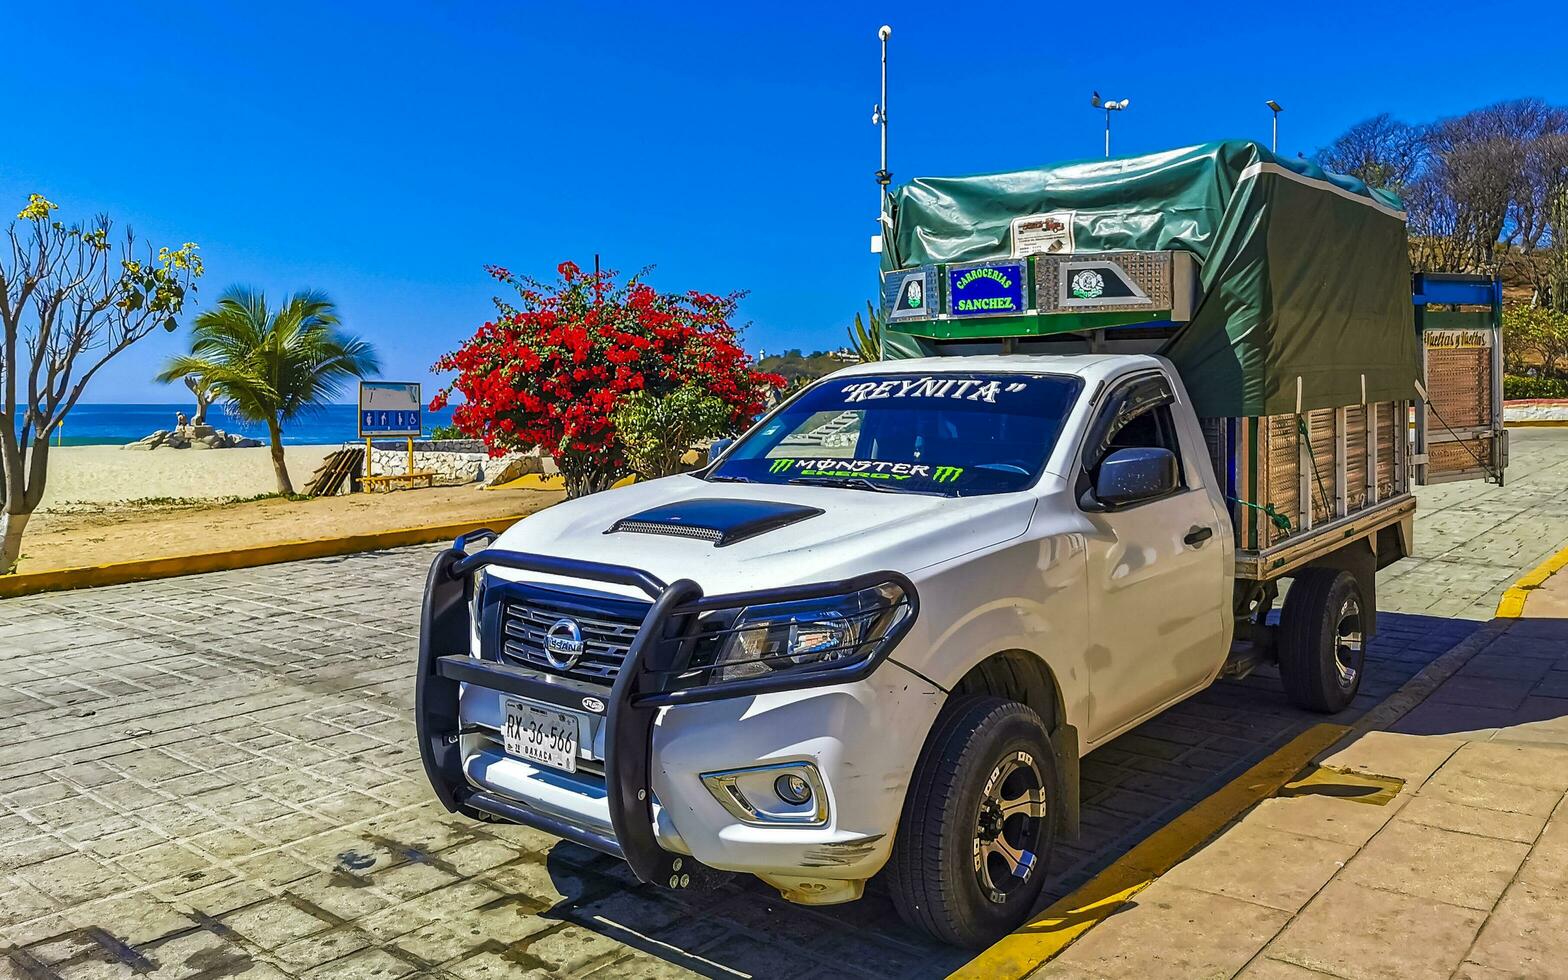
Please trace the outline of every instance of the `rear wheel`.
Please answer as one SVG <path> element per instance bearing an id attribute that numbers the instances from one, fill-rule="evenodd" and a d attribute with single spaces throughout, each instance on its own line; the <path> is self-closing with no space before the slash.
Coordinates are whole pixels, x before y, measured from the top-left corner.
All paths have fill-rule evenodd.
<path id="1" fill-rule="evenodd" d="M 1287 593 L 1280 621 L 1279 644 L 1279 667 L 1286 695 L 1298 706 L 1318 712 L 1334 713 L 1348 706 L 1357 693 L 1365 667 L 1364 602 L 1356 577 L 1349 572 L 1330 568 L 1312 568 L 1295 576 Z"/>
<path id="2" fill-rule="evenodd" d="M 906 802 L 891 863 L 893 900 L 905 921 L 945 942 L 966 947 L 983 947 L 1024 922 L 1037 904 L 1055 838 L 1057 792 L 1056 771 L 1048 737 L 1039 715 L 1023 704 L 995 696 L 967 695 L 953 699 L 940 715 L 924 747 Z"/>

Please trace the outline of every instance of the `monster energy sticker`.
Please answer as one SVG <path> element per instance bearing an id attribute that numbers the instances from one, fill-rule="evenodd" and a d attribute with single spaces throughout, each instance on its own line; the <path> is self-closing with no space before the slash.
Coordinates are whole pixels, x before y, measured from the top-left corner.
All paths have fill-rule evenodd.
<path id="1" fill-rule="evenodd" d="M 935 299 L 935 271 L 932 266 L 888 274 L 884 283 L 884 311 L 889 320 L 923 319 L 931 316 L 931 308 Z"/>
<path id="2" fill-rule="evenodd" d="M 769 473 L 803 477 L 852 478 L 897 481 L 919 478 L 935 483 L 954 483 L 963 475 L 964 467 L 847 459 L 811 459 L 777 458 L 770 462 Z"/>
<path id="3" fill-rule="evenodd" d="M 1019 257 L 1035 254 L 1068 254 L 1074 251 L 1073 225 L 1075 216 L 1075 211 L 1057 211 L 1048 213 L 1020 216 L 1012 221 L 1012 256 Z"/>
<path id="4" fill-rule="evenodd" d="M 921 376 L 904 380 L 867 381 L 849 384 L 842 389 L 846 403 L 893 398 L 920 397 L 958 399 L 996 404 L 997 395 L 1025 391 L 1029 386 L 1024 382 L 1003 382 L 995 380 L 967 379 Z"/>

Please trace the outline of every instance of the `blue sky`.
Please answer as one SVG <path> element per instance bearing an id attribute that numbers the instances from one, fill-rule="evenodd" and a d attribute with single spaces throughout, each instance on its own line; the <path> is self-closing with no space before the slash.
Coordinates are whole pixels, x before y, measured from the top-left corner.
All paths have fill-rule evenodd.
<path id="1" fill-rule="evenodd" d="M 208 268 L 200 299 L 209 304 L 228 283 L 250 283 L 274 293 L 316 286 L 338 300 L 348 325 L 381 348 L 386 378 L 435 383 L 428 366 L 490 315 L 487 261 L 545 277 L 563 257 L 590 266 L 595 250 L 622 272 L 653 263 L 658 286 L 750 291 L 740 310 L 750 351 L 838 346 L 850 317 L 873 295 L 876 139 L 869 112 L 877 96 L 877 25 L 891 22 L 891 166 L 896 178 L 1021 167 L 1101 154 L 1103 116 L 1087 105 L 1091 88 L 1133 104 L 1114 120 L 1113 152 L 1134 153 L 1228 137 L 1268 139 L 1268 97 L 1282 102 L 1281 152 L 1312 151 L 1351 123 L 1385 109 L 1414 122 L 1525 94 L 1568 104 L 1558 49 L 1568 17 L 1557 2 L 1499 4 L 1426 3 L 1412 27 L 1314 5 L 1095 4 L 644 4 L 508 3 L 26 4 L 7 0 L 0 84 L 10 106 L 0 144 L 0 204 L 42 191 L 74 218 L 103 210 L 158 243 L 200 242 Z M 149 380 L 184 336 L 159 334 L 117 360 L 89 388 L 88 401 L 180 401 L 185 393 Z"/>

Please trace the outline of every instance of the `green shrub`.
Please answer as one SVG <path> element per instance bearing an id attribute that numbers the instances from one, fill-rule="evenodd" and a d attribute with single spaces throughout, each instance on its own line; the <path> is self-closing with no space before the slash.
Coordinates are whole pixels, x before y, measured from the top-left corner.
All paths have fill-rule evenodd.
<path id="1" fill-rule="evenodd" d="M 613 413 L 616 434 L 624 448 L 631 467 L 642 479 L 654 479 L 680 472 L 682 456 L 699 441 L 721 435 L 731 423 L 731 409 L 722 400 L 691 384 L 687 384 L 667 394 L 656 395 L 644 390 L 624 395 Z"/>
<path id="2" fill-rule="evenodd" d="M 431 431 L 430 439 L 434 440 L 464 440 L 469 438 L 457 426 L 448 424 L 448 425 L 435 426 Z"/>
<path id="3" fill-rule="evenodd" d="M 1504 377 L 1504 398 L 1508 400 L 1525 399 L 1548 399 L 1561 398 L 1568 399 L 1568 379 L 1559 378 L 1533 377 L 1509 374 Z"/>

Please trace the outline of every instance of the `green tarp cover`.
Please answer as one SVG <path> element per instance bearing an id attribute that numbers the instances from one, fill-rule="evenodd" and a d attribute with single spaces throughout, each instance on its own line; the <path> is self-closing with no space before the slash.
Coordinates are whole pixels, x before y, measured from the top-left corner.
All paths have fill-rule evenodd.
<path id="1" fill-rule="evenodd" d="M 883 270 L 1011 255 L 1011 220 L 1024 215 L 1072 210 L 1073 251 L 1182 249 L 1193 253 L 1201 264 L 1201 300 L 1191 320 L 1162 351 L 1176 364 L 1202 416 L 1249 416 L 1294 413 L 1300 378 L 1301 410 L 1412 398 L 1421 367 L 1414 325 L 1404 214 L 1397 197 L 1298 159 L 1284 159 L 1251 141 L 1225 141 L 1129 158 L 1076 162 L 1034 170 L 963 177 L 917 179 L 894 190 L 885 203 Z M 886 330 L 884 357 L 916 356 L 934 351 L 927 341 Z"/>

